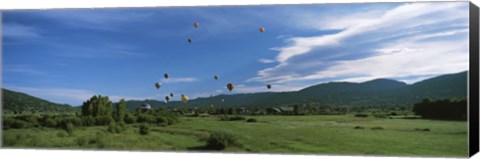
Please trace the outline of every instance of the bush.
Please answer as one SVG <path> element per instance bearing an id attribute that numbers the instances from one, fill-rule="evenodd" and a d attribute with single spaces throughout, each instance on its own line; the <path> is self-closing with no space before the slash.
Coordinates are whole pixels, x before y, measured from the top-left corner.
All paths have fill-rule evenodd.
<path id="1" fill-rule="evenodd" d="M 226 132 L 216 131 L 218 132 L 213 132 L 208 138 L 206 147 L 210 149 L 221 150 L 222 150 L 229 146 L 233 146 L 238 145 L 238 143 L 234 135 L 231 134 Z"/>
<path id="2" fill-rule="evenodd" d="M 153 116 L 152 115 L 140 114 L 137 119 L 137 122 L 140 123 L 154 123 L 156 122 L 156 118 Z"/>
<path id="3" fill-rule="evenodd" d="M 105 115 L 106 116 L 102 116 L 96 117 L 96 125 L 108 125 L 114 121 L 114 120 L 111 116 Z"/>
<path id="4" fill-rule="evenodd" d="M 110 123 L 107 130 L 111 133 L 117 133 L 115 128 L 116 126 L 116 124 L 114 123 Z"/>
<path id="5" fill-rule="evenodd" d="M 178 122 L 177 118 L 170 116 L 169 116 L 165 119 L 167 119 L 167 123 L 168 125 L 172 125 Z"/>
<path id="6" fill-rule="evenodd" d="M 156 119 L 156 123 L 160 125 L 164 125 L 168 124 L 168 119 L 164 117 L 157 117 Z"/>
<path id="7" fill-rule="evenodd" d="M 128 113 L 125 117 L 124 121 L 128 124 L 132 124 L 136 122 L 136 120 L 137 120 L 135 116 L 129 114 Z"/>
<path id="8" fill-rule="evenodd" d="M 73 135 L 74 127 L 75 126 L 71 123 L 67 123 L 65 127 L 64 128 L 64 129 L 71 137 Z"/>
<path id="9" fill-rule="evenodd" d="M 12 128 L 15 129 L 19 129 L 28 127 L 28 123 L 24 121 L 12 118 L 4 118 L 3 123 L 3 129 L 7 130 L 8 129 Z"/>
<path id="10" fill-rule="evenodd" d="M 365 129 L 365 127 L 361 126 L 355 126 L 354 129 Z"/>
<path id="11" fill-rule="evenodd" d="M 383 127 L 372 127 L 371 130 L 383 130 Z"/>
<path id="12" fill-rule="evenodd" d="M 81 147 L 88 144 L 88 139 L 85 137 L 77 137 L 76 139 L 77 145 Z"/>
<path id="13" fill-rule="evenodd" d="M 368 114 L 355 114 L 355 117 L 368 117 Z"/>
<path id="14" fill-rule="evenodd" d="M 257 122 L 257 120 L 253 118 L 249 118 L 248 120 L 247 118 L 247 122 Z"/>
<path id="15" fill-rule="evenodd" d="M 47 118 L 49 119 L 46 119 L 45 124 L 45 126 L 50 127 L 52 128 L 57 126 L 57 121 L 51 118 Z"/>
<path id="16" fill-rule="evenodd" d="M 95 125 L 96 121 L 94 117 L 88 116 L 86 116 L 82 118 L 83 122 L 83 125 L 86 126 L 91 126 Z"/>
<path id="17" fill-rule="evenodd" d="M 422 128 L 415 128 L 416 131 L 430 131 L 430 129 L 428 128 L 420 129 Z"/>
<path id="18" fill-rule="evenodd" d="M 246 118 L 242 116 L 235 116 L 231 117 L 225 116 L 223 116 L 219 119 L 222 121 L 239 121 L 246 120 Z"/>
<path id="19" fill-rule="evenodd" d="M 103 148 L 107 145 L 106 144 L 105 134 L 101 133 L 102 132 L 97 132 L 94 140 L 94 144 L 95 142 L 97 146 L 97 148 Z"/>
<path id="20" fill-rule="evenodd" d="M 109 125 L 107 130 L 111 133 L 119 133 L 123 132 L 125 128 L 125 124 L 123 123 L 113 123 L 109 124 Z"/>
<path id="21" fill-rule="evenodd" d="M 67 134 L 65 132 L 61 131 L 62 132 L 58 132 L 56 135 L 56 136 L 61 138 L 67 136 Z"/>
<path id="22" fill-rule="evenodd" d="M 142 135 L 148 135 L 149 131 L 149 126 L 147 124 L 143 124 L 139 126 L 139 133 Z"/>

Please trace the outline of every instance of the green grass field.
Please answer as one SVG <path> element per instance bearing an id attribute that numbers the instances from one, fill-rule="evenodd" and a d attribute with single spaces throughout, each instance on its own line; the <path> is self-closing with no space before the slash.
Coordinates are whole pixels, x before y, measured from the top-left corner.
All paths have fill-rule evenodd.
<path id="1" fill-rule="evenodd" d="M 218 117 L 180 117 L 181 122 L 173 125 L 163 127 L 154 125 L 150 126 L 150 133 L 146 135 L 140 135 L 136 124 L 128 125 L 127 130 L 119 134 L 108 133 L 106 126 L 88 127 L 75 128 L 73 134 L 69 134 L 60 129 L 44 128 L 12 129 L 3 131 L 3 147 L 29 148 L 84 149 L 135 150 L 158 151 L 205 151 L 201 148 L 206 144 L 205 140 L 213 131 L 224 131 L 233 134 L 237 139 L 240 145 L 221 150 L 229 152 L 268 153 L 332 154 L 368 155 L 403 156 L 426 156 L 467 157 L 467 121 L 446 121 L 411 119 L 360 118 L 342 115 L 334 116 L 318 115 L 316 116 L 247 116 L 247 118 L 255 118 L 258 122 L 232 121 L 220 121 Z M 429 129 L 429 131 L 415 130 L 417 129 Z M 354 127 L 363 127 L 358 130 Z M 371 128 L 382 127 L 375 130 Z"/>

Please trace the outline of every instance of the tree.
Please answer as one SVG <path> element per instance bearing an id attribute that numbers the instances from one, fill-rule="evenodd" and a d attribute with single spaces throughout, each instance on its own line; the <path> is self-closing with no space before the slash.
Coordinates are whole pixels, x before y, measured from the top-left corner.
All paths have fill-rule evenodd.
<path id="1" fill-rule="evenodd" d="M 88 120 L 88 122 L 91 122 L 89 117 L 93 117 L 96 125 L 107 125 L 114 121 L 113 120 L 112 115 L 113 117 L 113 112 L 112 103 L 107 96 L 103 96 L 97 95 L 99 96 L 94 96 L 82 104 L 82 115 L 84 118 L 84 120 Z"/>
<path id="2" fill-rule="evenodd" d="M 124 99 L 122 99 L 119 101 L 120 102 L 116 104 L 115 109 L 116 107 L 115 114 L 115 120 L 118 121 L 123 121 L 125 118 L 127 112 L 126 107 L 126 103 Z"/>

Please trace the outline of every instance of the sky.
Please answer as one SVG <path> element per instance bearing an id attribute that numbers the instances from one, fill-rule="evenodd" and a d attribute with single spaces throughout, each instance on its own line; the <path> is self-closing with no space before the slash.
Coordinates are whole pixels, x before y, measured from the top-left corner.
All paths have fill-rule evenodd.
<path id="1" fill-rule="evenodd" d="M 181 93 L 193 98 L 222 94 L 295 91 L 317 84 L 335 81 L 362 82 L 380 78 L 395 79 L 409 84 L 440 75 L 467 71 L 469 66 L 468 37 L 468 2 L 437 2 L 433 3 L 374 3 L 350 4 L 282 5 L 243 6 L 131 8 L 30 10 L 18 10 L 2 11 L 2 88 L 22 92 L 54 102 L 78 106 L 94 95 L 108 96 L 114 102 L 124 98 L 128 100 L 162 99 L 170 93 L 176 94 L 172 100 L 179 100 Z M 226 83 L 232 83 L 236 86 L 231 92 L 226 89 Z M 157 90 L 153 85 L 158 81 L 163 85 Z M 199 22 L 199 27 L 194 29 L 193 22 Z M 164 73 L 171 75 L 168 79 L 163 78 Z M 266 88 L 267 83 L 273 85 L 270 90 Z M 264 27 L 266 32 L 260 32 L 259 27 Z M 192 37 L 192 44 L 186 41 Z M 212 78 L 218 74 L 218 81 Z"/>

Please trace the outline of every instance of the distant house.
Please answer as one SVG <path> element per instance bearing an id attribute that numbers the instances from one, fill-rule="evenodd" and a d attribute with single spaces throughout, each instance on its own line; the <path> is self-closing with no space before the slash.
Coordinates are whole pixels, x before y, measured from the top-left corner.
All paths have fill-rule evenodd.
<path id="1" fill-rule="evenodd" d="M 289 115 L 294 114 L 294 108 L 292 107 L 275 107 L 273 108 L 267 108 L 267 114 L 271 114 L 275 115 L 279 114 L 284 115 Z"/>

